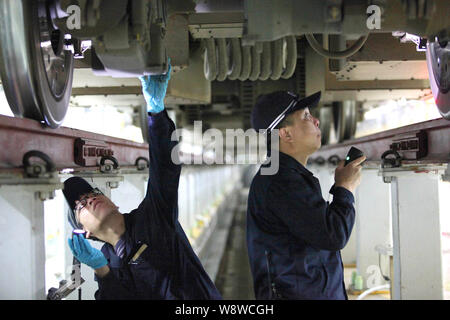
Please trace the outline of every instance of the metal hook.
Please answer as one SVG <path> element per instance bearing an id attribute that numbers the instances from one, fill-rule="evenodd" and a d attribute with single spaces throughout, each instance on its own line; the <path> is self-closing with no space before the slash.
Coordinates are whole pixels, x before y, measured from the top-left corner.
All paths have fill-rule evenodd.
<path id="1" fill-rule="evenodd" d="M 34 177 L 34 178 L 38 177 L 43 174 L 53 172 L 56 170 L 55 165 L 49 156 L 42 152 L 37 150 L 31 150 L 24 154 L 22 161 L 26 175 L 29 177 Z M 30 164 L 30 158 L 35 157 L 42 159 L 45 163 L 45 167 L 40 164 Z"/>
<path id="2" fill-rule="evenodd" d="M 389 167 L 393 168 L 396 167 L 400 167 L 402 158 L 399 153 L 395 150 L 388 150 L 384 152 L 381 157 L 382 162 L 381 166 L 382 168 Z M 391 158 L 387 158 L 388 155 L 394 155 L 395 157 L 395 159 Z"/>
<path id="3" fill-rule="evenodd" d="M 111 156 L 103 156 L 100 160 L 100 171 L 103 172 L 110 172 L 114 169 L 118 169 L 119 165 L 117 160 L 115 157 Z M 113 162 L 113 166 L 111 167 L 110 163 L 105 165 L 105 160 L 109 160 Z"/>
<path id="4" fill-rule="evenodd" d="M 148 159 L 144 157 L 138 157 L 135 162 L 135 166 L 137 166 L 137 168 L 139 171 L 144 170 L 144 169 L 149 167 L 149 163 L 150 164 Z M 144 161 L 146 162 L 146 166 L 140 165 L 139 162 L 141 162 Z"/>

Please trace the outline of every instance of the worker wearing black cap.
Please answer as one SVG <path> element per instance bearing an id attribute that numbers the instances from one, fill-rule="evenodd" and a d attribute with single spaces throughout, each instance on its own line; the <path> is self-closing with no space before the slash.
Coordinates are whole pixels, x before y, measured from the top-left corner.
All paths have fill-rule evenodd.
<path id="1" fill-rule="evenodd" d="M 330 191 L 334 196 L 331 203 L 326 202 L 322 196 L 319 182 L 306 167 L 308 157 L 321 147 L 321 134 L 318 121 L 309 111 L 319 103 L 321 92 L 316 93 L 303 99 L 292 93 L 284 91 L 279 91 L 259 97 L 252 112 L 252 124 L 255 129 L 268 135 L 278 131 L 279 143 L 279 150 L 271 150 L 271 153 L 279 152 L 279 169 L 274 175 L 264 175 L 261 170 L 266 164 L 262 165 L 252 181 L 249 193 L 247 217 L 247 245 L 254 285 L 256 299 L 347 299 L 343 278 L 343 268 L 340 251 L 346 244 L 350 236 L 355 219 L 354 198 L 353 193 L 360 182 L 360 164 L 366 157 L 359 158 L 344 167 L 344 160 L 339 164 L 335 172 L 335 184 Z"/>
<path id="2" fill-rule="evenodd" d="M 121 214 L 115 204 L 99 190 L 80 177 L 73 177 L 65 180 L 63 192 L 71 209 L 69 220 L 74 228 L 86 230 L 86 237 L 76 233 L 69 240 L 69 246 L 77 260 L 95 269 L 95 277 L 99 287 L 95 294 L 95 299 L 221 299 L 220 295 L 199 261 L 178 221 L 177 193 L 181 169 L 180 165 L 174 163 L 171 158 L 171 152 L 178 142 L 170 140 L 176 126 L 169 118 L 163 102 L 170 76 L 170 68 L 167 75 L 141 77 L 144 96 L 147 103 L 149 135 L 149 177 L 146 196 L 136 209 L 127 214 Z M 92 247 L 86 238 L 94 238 L 105 242 L 100 251 Z"/>

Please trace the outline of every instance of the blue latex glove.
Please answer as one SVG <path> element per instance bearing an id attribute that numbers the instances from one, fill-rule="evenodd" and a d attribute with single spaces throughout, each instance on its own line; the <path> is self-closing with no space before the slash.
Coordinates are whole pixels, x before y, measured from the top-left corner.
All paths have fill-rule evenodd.
<path id="1" fill-rule="evenodd" d="M 164 110 L 164 98 L 166 94 L 168 83 L 170 79 L 171 67 L 169 58 L 168 60 L 169 68 L 166 74 L 162 75 L 158 75 L 142 76 L 138 78 L 141 80 L 143 94 L 147 104 L 147 112 L 158 113 Z"/>
<path id="2" fill-rule="evenodd" d="M 68 238 L 68 244 L 74 256 L 81 262 L 85 264 L 94 269 L 100 268 L 104 266 L 108 263 L 105 257 L 101 251 L 92 247 L 89 242 L 85 239 L 83 235 L 73 235 L 72 239 Z"/>

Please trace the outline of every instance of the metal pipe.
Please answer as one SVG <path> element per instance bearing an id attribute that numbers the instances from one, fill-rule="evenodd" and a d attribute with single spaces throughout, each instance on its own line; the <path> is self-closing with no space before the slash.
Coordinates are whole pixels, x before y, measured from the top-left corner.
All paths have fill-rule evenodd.
<path id="1" fill-rule="evenodd" d="M 362 36 L 349 48 L 343 51 L 335 52 L 326 50 L 318 43 L 313 34 L 305 34 L 306 39 L 313 49 L 319 54 L 325 57 L 333 59 L 340 59 L 349 57 L 358 52 L 365 43 L 367 41 L 368 35 Z"/>
<path id="2" fill-rule="evenodd" d="M 272 73 L 270 77 L 271 80 L 278 80 L 280 77 L 282 73 L 283 69 L 283 38 L 282 38 L 272 42 Z"/>
<path id="3" fill-rule="evenodd" d="M 212 81 L 216 79 L 218 71 L 217 68 L 216 49 L 214 38 L 204 39 L 205 46 L 204 67 L 204 73 L 207 80 Z"/>
<path id="4" fill-rule="evenodd" d="M 228 79 L 231 80 L 237 80 L 240 75 L 242 68 L 242 51 L 240 43 L 240 41 L 238 38 L 234 38 L 229 40 L 231 48 L 231 52 L 229 60 L 229 64 Z"/>
<path id="5" fill-rule="evenodd" d="M 243 54 L 241 76 L 240 74 L 239 80 L 244 81 L 248 79 L 250 75 L 251 69 L 252 56 L 251 55 L 251 47 L 249 46 L 242 46 L 242 54 Z M 242 41 L 241 44 L 242 45 Z"/>
<path id="6" fill-rule="evenodd" d="M 357 300 L 361 300 L 365 298 L 368 295 L 373 292 L 378 291 L 376 290 L 389 289 L 390 287 L 390 285 L 388 284 L 384 285 L 383 285 L 371 288 L 365 291 L 360 295 L 357 298 Z"/>
<path id="7" fill-rule="evenodd" d="M 218 53 L 217 55 L 218 59 L 217 63 L 218 67 L 218 72 L 216 80 L 220 81 L 224 81 L 226 79 L 229 67 L 228 66 L 228 58 L 226 44 L 226 39 L 224 38 L 217 38 L 216 40 L 215 38 Z"/>
<path id="8" fill-rule="evenodd" d="M 263 43 L 263 50 L 261 58 L 261 70 L 260 74 L 259 79 L 263 81 L 268 79 L 270 76 L 272 72 L 272 66 L 271 47 L 271 43 L 267 41 Z"/>
<path id="9" fill-rule="evenodd" d="M 263 49 L 262 47 L 262 43 L 258 42 L 252 47 L 252 69 L 249 78 L 249 80 L 254 81 L 258 80 L 259 76 L 261 72 L 261 54 Z"/>
<path id="10" fill-rule="evenodd" d="M 294 74 L 296 66 L 297 58 L 297 41 L 295 36 L 286 36 L 285 39 L 287 47 L 286 52 L 287 50 L 286 67 L 281 75 L 281 78 L 285 79 L 289 79 Z"/>

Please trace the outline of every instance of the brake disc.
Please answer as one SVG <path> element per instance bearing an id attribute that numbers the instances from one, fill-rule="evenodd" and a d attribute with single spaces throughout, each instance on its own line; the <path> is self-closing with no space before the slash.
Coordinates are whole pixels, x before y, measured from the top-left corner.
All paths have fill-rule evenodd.
<path id="1" fill-rule="evenodd" d="M 428 42 L 426 54 L 430 84 L 436 104 L 440 113 L 445 119 L 450 120 L 450 43 L 443 44 L 438 42 Z"/>
<path id="2" fill-rule="evenodd" d="M 73 55 L 71 51 L 64 49 L 64 35 L 52 24 L 47 3 L 50 2 L 43 0 L 28 1 L 24 0 L 18 0 L 12 1 L 0 0 L 0 27 L 2 31 L 0 35 L 0 69 L 3 87 L 9 104 L 15 116 L 29 118 L 45 122 L 48 126 L 55 128 L 61 125 L 67 111 L 71 93 L 73 74 Z"/>

